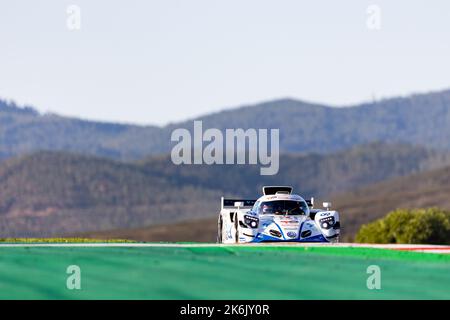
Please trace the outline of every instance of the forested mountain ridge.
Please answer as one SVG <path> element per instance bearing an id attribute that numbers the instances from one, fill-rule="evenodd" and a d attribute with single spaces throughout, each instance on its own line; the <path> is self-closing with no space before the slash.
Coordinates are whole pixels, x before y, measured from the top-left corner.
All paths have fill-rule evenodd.
<path id="1" fill-rule="evenodd" d="M 177 166 L 172 163 L 169 156 L 155 156 L 139 162 L 123 162 L 104 158 L 60 152 L 43 152 L 6 160 L 0 164 L 0 232 L 5 236 L 49 236 L 71 233 L 135 227 L 217 216 L 221 196 L 238 196 L 256 198 L 261 194 L 261 187 L 266 184 L 281 184 L 292 185 L 298 193 L 306 197 L 315 196 L 321 198 L 337 192 L 355 189 L 395 177 L 404 176 L 443 166 L 449 163 L 449 155 L 412 146 L 373 144 L 328 155 L 316 154 L 309 155 L 281 154 L 279 175 L 260 177 L 258 166 L 243 165 L 229 166 L 185 165 Z"/>
<path id="2" fill-rule="evenodd" d="M 318 152 L 330 152 L 347 149 L 359 145 L 375 142 L 391 143 L 396 142 L 450 150 L 450 90 L 397 98 L 387 99 L 375 102 L 340 108 L 308 103 L 292 99 L 283 99 L 231 109 L 199 117 L 197 120 L 202 120 L 204 129 L 213 127 L 218 129 L 235 128 L 272 128 L 280 130 L 280 144 L 282 152 L 299 152 L 303 153 Z M 67 151 L 125 160 L 141 159 L 149 155 L 168 153 L 175 144 L 169 140 L 173 129 L 184 127 L 192 130 L 193 120 L 171 124 L 163 127 L 151 126 L 142 126 L 97 122 L 58 116 L 53 114 L 40 114 L 31 108 L 20 108 L 15 105 L 0 100 L 0 158 L 10 157 L 42 150 L 57 151 Z M 153 122 L 149 117 L 148 122 Z"/>

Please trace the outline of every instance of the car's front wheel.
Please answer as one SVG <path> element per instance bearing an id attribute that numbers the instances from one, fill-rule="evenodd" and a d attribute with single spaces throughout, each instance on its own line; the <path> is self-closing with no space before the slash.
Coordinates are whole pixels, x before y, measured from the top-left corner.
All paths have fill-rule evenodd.
<path id="1" fill-rule="evenodd" d="M 217 243 L 223 243 L 223 225 L 222 216 L 220 216 L 218 222 L 218 230 L 217 239 Z"/>
<path id="2" fill-rule="evenodd" d="M 235 243 L 239 243 L 239 220 L 238 215 L 236 212 L 235 219 Z"/>

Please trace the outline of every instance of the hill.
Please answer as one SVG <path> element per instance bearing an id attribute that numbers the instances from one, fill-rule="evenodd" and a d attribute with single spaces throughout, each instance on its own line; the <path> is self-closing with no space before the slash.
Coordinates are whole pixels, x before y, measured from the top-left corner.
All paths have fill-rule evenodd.
<path id="1" fill-rule="evenodd" d="M 32 108 L 19 108 L 14 104 L 5 102 L 0 100 L 0 158 L 5 158 L 32 153 L 38 151 L 65 151 L 118 159 L 137 159 L 152 153 L 157 153 L 161 151 L 151 141 L 163 141 L 160 128 L 152 126 L 141 126 L 89 121 L 73 118 L 63 117 L 53 114 L 40 114 Z"/>
<path id="2" fill-rule="evenodd" d="M 394 179 L 362 188 L 356 191 L 332 196 L 333 205 L 341 214 L 342 233 L 341 238 L 345 241 L 353 241 L 355 235 L 361 225 L 377 219 L 398 208 L 415 208 L 438 207 L 450 210 L 450 184 L 450 166 L 436 170 Z M 122 238 L 140 241 L 164 241 L 215 242 L 217 232 L 217 221 L 216 217 L 180 222 L 175 224 L 150 226 L 137 229 L 120 229 L 82 234 L 82 236 L 104 239 Z"/>
<path id="3" fill-rule="evenodd" d="M 231 166 L 221 165 L 182 165 L 178 166 L 172 165 L 169 157 L 154 157 L 138 163 L 143 165 L 150 174 L 168 179 L 175 184 L 187 184 L 210 190 L 218 190 L 222 194 L 228 196 L 236 196 L 254 197 L 260 194 L 262 186 L 284 184 L 292 186 L 305 197 L 322 196 L 344 191 L 382 181 L 394 177 L 407 175 L 443 166 L 450 163 L 450 158 L 448 154 L 417 147 L 396 144 L 390 145 L 374 143 L 326 155 L 322 154 L 281 154 L 280 159 L 280 169 L 278 174 L 273 176 L 261 176 L 257 165 L 235 165 Z"/>
<path id="4" fill-rule="evenodd" d="M 396 178 L 366 187 L 341 195 L 337 195 L 333 197 L 335 207 L 343 212 L 343 219 L 345 219 L 345 235 L 352 238 L 358 230 L 361 224 L 369 222 L 382 217 L 389 212 L 398 208 L 414 208 L 439 207 L 445 209 L 450 210 L 450 167 L 447 167 L 439 169 L 411 175 L 406 177 Z"/>
<path id="5" fill-rule="evenodd" d="M 252 166 L 177 166 L 172 164 L 167 156 L 154 157 L 138 163 L 127 163 L 101 158 L 56 152 L 43 152 L 8 160 L 0 164 L 0 231 L 3 237 L 41 237 L 56 236 L 72 233 L 128 228 L 160 224 L 174 223 L 183 220 L 215 216 L 218 212 L 220 196 L 258 197 L 263 184 L 292 184 L 298 192 L 306 197 L 313 196 L 324 196 L 339 191 L 350 190 L 394 177 L 403 176 L 444 165 L 450 161 L 447 155 L 411 146 L 374 144 L 331 155 L 300 155 L 288 154 L 281 156 L 280 173 L 274 177 L 261 177 L 257 168 Z"/>
<path id="6" fill-rule="evenodd" d="M 76 233 L 77 236 L 82 235 L 83 238 L 104 239 L 102 240 L 117 239 L 124 239 L 142 242 L 207 242 L 211 243 L 216 242 L 217 232 L 217 217 L 209 217 L 207 218 L 195 219 L 168 224 L 164 224 L 144 227 L 124 229 L 116 229 L 96 232 Z"/>
<path id="7" fill-rule="evenodd" d="M 150 175 L 143 167 L 104 159 L 68 154 L 42 152 L 34 155 L 7 161 L 0 166 L 0 232 L 3 237 L 44 237 L 91 230 L 101 230 L 121 227 L 125 228 L 164 222 L 176 221 L 181 218 L 180 212 L 189 212 L 189 218 L 214 210 L 205 199 L 216 199 L 215 193 L 187 185 L 179 186 L 168 183 L 166 179 Z"/>
<path id="8" fill-rule="evenodd" d="M 348 107 L 337 108 L 289 99 L 285 99 L 232 109 L 200 117 L 205 129 L 211 127 L 220 129 L 231 128 L 271 128 L 280 129 L 280 144 L 283 152 L 331 152 L 373 142 L 396 142 L 427 146 L 449 150 L 450 130 L 450 90 L 390 99 Z M 168 153 L 173 145 L 169 139 L 174 128 L 192 128 L 192 121 L 172 124 L 163 127 L 126 125 L 122 124 L 95 122 L 58 116 L 51 114 L 40 114 L 31 108 L 20 108 L 15 105 L 0 100 L 0 158 L 16 156 L 42 150 L 67 151 L 124 160 L 141 159 L 151 154 Z"/>

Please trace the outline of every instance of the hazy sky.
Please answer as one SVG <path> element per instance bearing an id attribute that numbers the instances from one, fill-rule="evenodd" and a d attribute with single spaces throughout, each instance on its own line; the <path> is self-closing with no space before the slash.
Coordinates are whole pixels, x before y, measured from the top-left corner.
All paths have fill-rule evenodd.
<path id="1" fill-rule="evenodd" d="M 35 106 L 40 110 L 92 119 L 149 124 L 163 124 L 235 106 L 284 97 L 289 97 L 336 105 L 345 105 L 383 97 L 450 88 L 450 1 L 392 0 L 386 1 L 346 0 L 342 1 L 256 0 L 163 0 L 156 1 L 56 0 L 1 0 L 0 5 L 0 97 Z M 81 10 L 81 30 L 68 30 L 68 5 L 77 5 Z M 369 30 L 367 8 L 375 3 L 381 10 L 380 30 Z"/>

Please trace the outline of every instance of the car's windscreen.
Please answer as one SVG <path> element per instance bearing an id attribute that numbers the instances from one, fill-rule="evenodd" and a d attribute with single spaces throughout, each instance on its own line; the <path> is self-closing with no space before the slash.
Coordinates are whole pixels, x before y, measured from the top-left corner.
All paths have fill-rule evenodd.
<path id="1" fill-rule="evenodd" d="M 281 200 L 272 201 L 262 202 L 259 204 L 258 211 L 259 214 L 266 214 L 287 215 L 304 215 L 308 214 L 309 209 L 305 201 Z"/>

